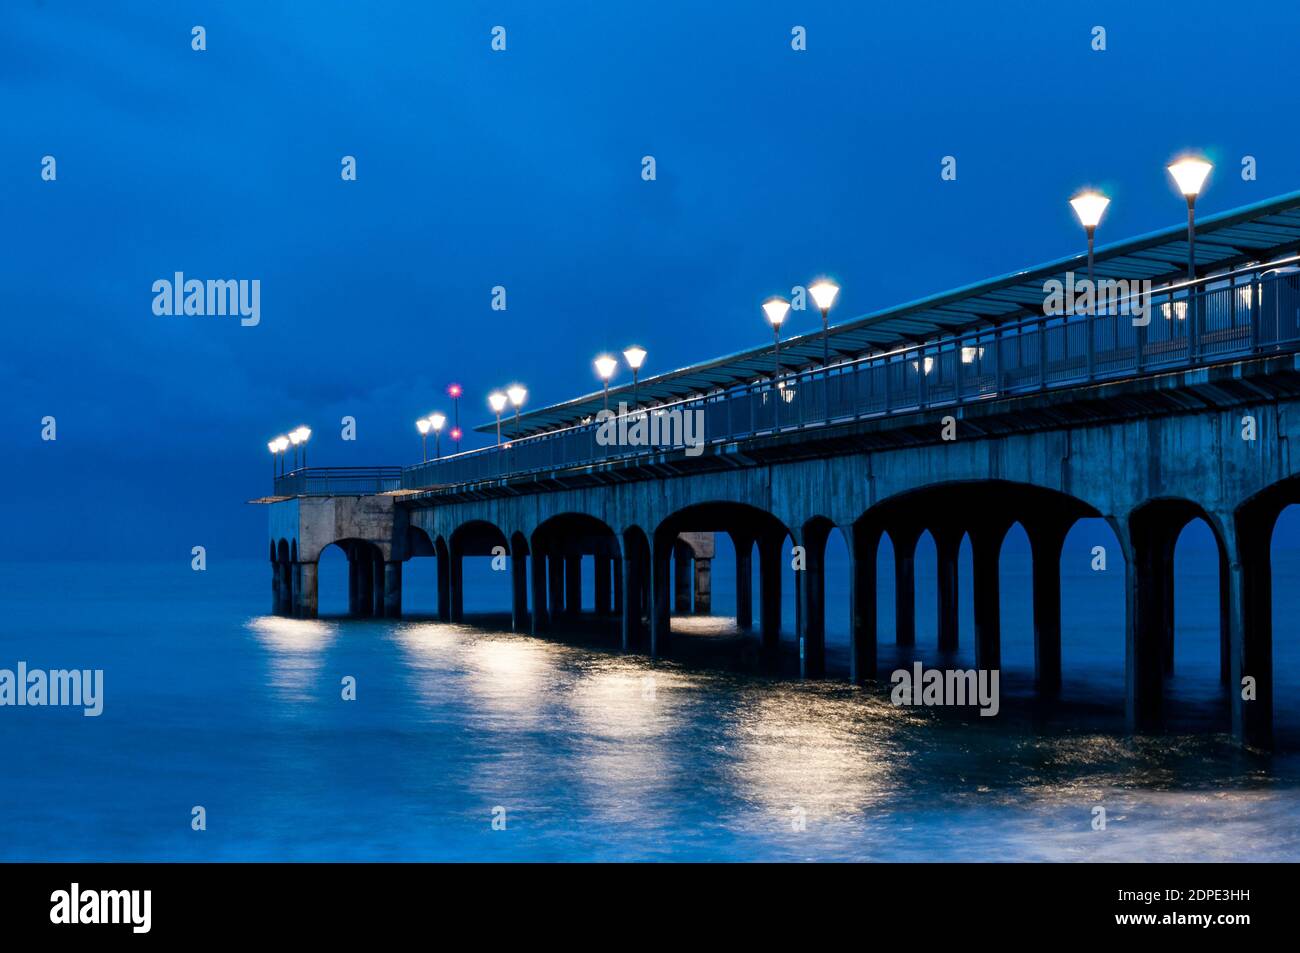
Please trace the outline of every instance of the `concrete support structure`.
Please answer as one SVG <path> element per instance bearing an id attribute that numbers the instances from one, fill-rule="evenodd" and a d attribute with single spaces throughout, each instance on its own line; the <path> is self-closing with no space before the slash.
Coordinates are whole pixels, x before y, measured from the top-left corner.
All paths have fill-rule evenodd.
<path id="1" fill-rule="evenodd" d="M 594 560 L 593 582 L 594 586 L 594 609 L 598 617 L 605 617 L 610 615 L 612 610 L 612 594 L 611 589 L 614 561 L 610 556 L 597 555 Z"/>
<path id="2" fill-rule="evenodd" d="M 632 652 L 643 640 L 643 611 L 642 590 L 643 560 L 639 555 L 625 551 L 621 563 L 621 642 L 623 651 Z"/>
<path id="3" fill-rule="evenodd" d="M 694 576 L 693 613 L 697 615 L 712 615 L 711 586 L 711 559 L 697 556 L 694 560 Z"/>
<path id="4" fill-rule="evenodd" d="M 463 552 L 459 546 L 453 544 L 450 548 L 449 570 L 450 622 L 459 623 L 464 621 Z"/>
<path id="5" fill-rule="evenodd" d="M 897 644 L 910 646 L 915 644 L 915 552 L 921 529 L 918 525 L 905 523 L 892 525 L 888 531 L 893 545 L 895 569 L 895 619 Z"/>
<path id="6" fill-rule="evenodd" d="M 576 618 L 580 615 L 582 607 L 582 588 L 581 555 L 567 555 L 564 561 L 565 583 L 565 616 L 571 618 Z"/>
<path id="7" fill-rule="evenodd" d="M 514 632 L 526 632 L 529 626 L 528 599 L 528 577 L 527 573 L 528 557 L 521 547 L 516 547 L 511 554 L 511 627 Z"/>
<path id="8" fill-rule="evenodd" d="M 1031 548 L 1035 675 L 1036 684 L 1040 694 L 1051 698 L 1059 693 L 1061 682 L 1061 582 L 1060 563 L 1062 548 L 1070 527 L 1069 522 L 1048 519 L 1026 524 Z"/>
<path id="9" fill-rule="evenodd" d="M 990 671 L 1000 668 L 1000 586 L 999 569 L 1001 545 L 1010 526 L 1009 522 L 986 519 L 978 522 L 970 529 L 970 536 L 972 545 L 975 658 L 977 669 Z"/>
<path id="10" fill-rule="evenodd" d="M 295 581 L 293 615 L 304 618 L 316 618 L 318 610 L 318 564 L 314 562 L 307 563 L 299 562 L 294 565 L 294 577 Z"/>
<path id="11" fill-rule="evenodd" d="M 673 543 L 671 539 L 657 539 L 653 542 L 651 576 L 650 637 L 650 655 L 655 658 L 665 657 L 669 653 L 671 636 L 670 623 L 670 580 L 671 556 Z"/>
<path id="12" fill-rule="evenodd" d="M 758 541 L 760 586 L 760 634 L 762 647 L 769 652 L 775 650 L 779 646 L 781 622 L 782 562 L 781 558 L 783 538 L 767 537 Z"/>
<path id="13" fill-rule="evenodd" d="M 691 614 L 693 610 L 692 588 L 692 556 L 688 547 L 679 543 L 674 547 L 673 564 L 673 610 L 676 614 L 683 615 Z"/>
<path id="14" fill-rule="evenodd" d="M 825 674 L 825 618 L 824 605 L 825 597 L 824 572 L 825 552 L 829 526 L 818 523 L 807 527 L 800 535 L 805 552 L 805 568 L 796 575 L 802 596 L 803 611 L 800 618 L 799 641 L 800 675 L 805 678 L 822 678 Z"/>
<path id="15" fill-rule="evenodd" d="M 452 618 L 450 554 L 449 549 L 443 540 L 439 539 L 436 547 L 437 557 L 437 615 L 439 620 L 443 622 L 450 622 Z"/>
<path id="16" fill-rule="evenodd" d="M 850 680 L 858 685 L 877 676 L 877 560 L 881 531 L 878 527 L 859 522 L 849 532 L 851 572 L 850 587 Z"/>
<path id="17" fill-rule="evenodd" d="M 547 557 L 534 546 L 531 558 L 532 599 L 531 634 L 538 637 L 550 629 L 550 616 L 548 608 L 548 590 L 550 589 Z"/>
<path id="18" fill-rule="evenodd" d="M 957 651 L 959 644 L 959 585 L 958 562 L 963 532 L 950 523 L 931 531 L 936 544 L 937 580 L 937 641 L 939 652 L 952 653 Z"/>
<path id="19" fill-rule="evenodd" d="M 563 618 L 565 614 L 565 594 L 564 561 L 563 556 L 549 552 L 546 557 L 548 584 L 547 588 L 549 617 L 552 623 Z"/>
<path id="20" fill-rule="evenodd" d="M 1228 687 L 1224 712 L 1238 740 L 1263 746 L 1271 741 L 1273 708 L 1270 541 L 1281 508 L 1300 499 L 1300 457 L 1288 451 L 1300 442 L 1300 369 L 1293 355 L 1270 354 L 1213 366 L 1096 383 L 1075 392 L 1013 394 L 959 407 L 957 442 L 941 440 L 943 408 L 869 417 L 706 445 L 698 459 L 671 452 L 653 460 L 605 460 L 598 467 L 401 494 L 280 498 L 270 503 L 273 605 L 280 611 L 308 612 L 310 578 L 323 548 L 334 544 L 348 553 L 350 605 L 357 614 L 394 614 L 388 578 L 410 556 L 437 555 L 440 616 L 460 618 L 460 556 L 483 556 L 493 544 L 526 539 L 529 553 L 514 563 L 511 608 L 515 628 L 522 627 L 531 581 L 531 629 L 539 633 L 581 596 L 564 583 L 564 562 L 596 558 L 594 605 L 619 612 L 621 633 L 610 626 L 610 643 L 663 656 L 671 649 L 672 548 L 692 534 L 730 533 L 737 549 L 737 624 L 742 630 L 757 622 L 762 646 L 775 649 L 781 633 L 784 539 L 802 539 L 807 562 L 788 605 L 798 604 L 804 675 L 816 676 L 824 662 L 825 552 L 812 530 L 851 526 L 850 675 L 859 683 L 877 675 L 876 560 L 881 532 L 894 530 L 900 643 L 915 639 L 915 539 L 926 526 L 936 542 L 940 650 L 957 648 L 957 555 L 965 533 L 973 555 L 974 649 L 979 669 L 1000 668 L 999 552 L 1010 524 L 1024 524 L 1033 552 L 1035 666 L 1039 692 L 1050 696 L 1061 685 L 1061 554 L 1065 528 L 1077 519 L 1105 520 L 1120 544 L 1109 569 L 1125 573 L 1125 708 L 1135 731 L 1162 725 L 1164 682 L 1173 665 L 1173 553 L 1179 530 L 1192 518 L 1204 519 L 1220 545 L 1220 669 Z M 689 603 L 693 611 L 706 611 L 706 554 L 692 546 Z M 751 617 L 752 542 L 759 547 L 760 618 Z M 1240 440 L 1241 419 L 1248 415 L 1258 422 L 1257 440 Z"/>
<path id="21" fill-rule="evenodd" d="M 733 545 L 736 555 L 735 559 L 736 575 L 735 587 L 736 597 L 736 627 L 743 632 L 751 631 L 753 625 L 752 618 L 752 562 L 753 540 L 747 536 L 732 533 Z"/>
<path id="22" fill-rule="evenodd" d="M 383 593 L 383 615 L 388 618 L 400 618 L 402 614 L 402 563 L 398 561 L 385 561 L 383 565 L 384 582 Z"/>

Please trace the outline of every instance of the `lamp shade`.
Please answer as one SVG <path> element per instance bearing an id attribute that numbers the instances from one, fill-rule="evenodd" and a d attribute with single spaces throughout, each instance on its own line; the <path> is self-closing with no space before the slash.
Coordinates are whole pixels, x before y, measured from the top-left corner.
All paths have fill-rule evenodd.
<path id="1" fill-rule="evenodd" d="M 1109 203 L 1110 199 L 1094 191 L 1084 191 L 1069 201 L 1084 229 L 1091 229 L 1096 227 Z"/>
<path id="2" fill-rule="evenodd" d="M 775 327 L 779 327 L 783 322 L 790 308 L 788 301 L 778 296 L 774 296 L 768 299 L 763 303 L 762 308 L 769 322 Z"/>
<path id="3" fill-rule="evenodd" d="M 1202 159 L 1194 157 L 1187 157 L 1178 160 L 1167 167 L 1183 195 L 1190 198 L 1197 196 L 1201 190 L 1208 175 L 1212 168 L 1212 164 Z"/>

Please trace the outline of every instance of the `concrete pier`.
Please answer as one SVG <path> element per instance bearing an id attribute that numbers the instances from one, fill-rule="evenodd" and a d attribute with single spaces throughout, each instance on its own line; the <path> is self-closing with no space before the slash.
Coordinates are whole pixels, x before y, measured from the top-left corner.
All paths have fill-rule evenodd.
<path id="1" fill-rule="evenodd" d="M 511 625 L 547 637 L 564 632 L 559 620 L 581 609 L 581 560 L 592 557 L 596 619 L 608 618 L 611 646 L 661 657 L 671 654 L 674 588 L 679 613 L 712 611 L 712 540 L 727 532 L 736 548 L 736 625 L 768 652 L 779 645 L 782 613 L 797 606 L 800 671 L 809 679 L 826 675 L 826 542 L 836 528 L 850 545 L 849 678 L 859 683 L 877 677 L 877 637 L 915 643 L 916 542 L 924 529 L 935 539 L 939 650 L 949 654 L 959 646 L 957 554 L 970 541 L 975 663 L 982 669 L 1001 668 L 1000 558 L 1008 529 L 1018 521 L 1026 530 L 1033 560 L 1034 667 L 1038 693 L 1054 696 L 1062 685 L 1061 556 L 1065 535 L 1081 518 L 1106 522 L 1111 572 L 1123 574 L 1126 591 L 1124 712 L 1133 731 L 1159 728 L 1165 720 L 1164 685 L 1176 653 L 1172 603 L 1177 534 L 1194 518 L 1207 524 L 1219 549 L 1219 637 L 1226 712 L 1238 740 L 1263 747 L 1271 743 L 1273 714 L 1270 542 L 1281 509 L 1300 500 L 1300 458 L 1288 453 L 1300 440 L 1300 364 L 1291 355 L 1263 355 L 1231 364 L 1093 384 L 1077 393 L 1038 393 L 961 406 L 956 441 L 942 439 L 946 407 L 745 438 L 742 450 L 709 444 L 699 458 L 673 457 L 671 464 L 612 461 L 570 473 L 374 495 L 283 498 L 270 503 L 273 608 L 285 614 L 312 614 L 322 549 L 335 545 L 349 557 L 349 609 L 358 616 L 396 617 L 401 610 L 403 562 L 436 556 L 439 618 L 463 618 L 463 560 L 504 548 L 511 561 Z M 877 631 L 877 562 L 883 533 L 889 533 L 895 556 L 897 634 Z M 805 547 L 805 567 L 791 569 L 781 554 L 791 543 Z M 752 613 L 752 547 L 758 547 L 758 620 Z M 1241 437 L 1245 417 L 1258 422 L 1254 440 Z"/>

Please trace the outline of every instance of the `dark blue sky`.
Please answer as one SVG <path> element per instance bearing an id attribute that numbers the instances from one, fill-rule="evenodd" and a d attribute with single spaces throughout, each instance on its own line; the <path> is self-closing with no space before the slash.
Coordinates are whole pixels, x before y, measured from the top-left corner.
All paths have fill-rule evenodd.
<path id="1" fill-rule="evenodd" d="M 6 0 L 0 11 L 0 165 L 5 229 L 0 421 L 6 460 L 0 518 L 14 534 L 5 556 L 95 556 L 111 550 L 185 559 L 192 544 L 226 556 L 261 555 L 265 511 L 241 504 L 269 485 L 266 439 L 299 422 L 314 427 L 313 464 L 413 463 L 420 451 L 413 420 L 441 406 L 449 380 L 465 384 L 465 423 L 483 422 L 487 390 L 520 379 L 537 405 L 593 390 L 592 357 L 640 342 L 651 374 L 766 341 L 760 300 L 829 270 L 843 281 L 839 319 L 1080 250 L 1082 237 L 1066 201 L 1081 185 L 1103 186 L 1114 200 L 1099 236 L 1104 242 L 1178 223 L 1184 214 L 1163 167 L 1180 149 L 1200 148 L 1219 164 L 1200 206 L 1207 214 L 1300 188 L 1300 131 L 1286 119 L 1300 9 L 1293 3 L 1156 5 L 1130 2 L 872 5 L 857 3 L 119 3 Z M 178 270 L 191 277 L 261 279 L 262 324 L 245 329 L 233 318 L 155 317 L 151 283 Z M 1241 156 L 1258 157 L 1258 181 L 1240 180 Z M 356 443 L 338 439 L 343 414 L 358 419 Z M 357 156 L 358 181 L 340 180 L 341 156 Z M 807 27 L 808 51 L 790 50 L 791 26 Z M 958 181 L 940 181 L 942 156 L 957 157 Z M 57 417 L 58 441 L 40 441 L 40 419 Z M 190 50 L 192 25 L 207 27 L 207 52 Z M 492 286 L 507 287 L 509 310 L 490 310 Z M 508 51 L 491 52 L 490 29 L 506 26 Z M 656 156 L 658 181 L 641 180 L 641 156 Z M 40 180 L 42 156 L 57 158 L 57 182 Z M 1092 26 L 1107 28 L 1107 51 L 1090 50 Z M 796 315 L 791 332 L 812 329 L 814 314 Z"/>

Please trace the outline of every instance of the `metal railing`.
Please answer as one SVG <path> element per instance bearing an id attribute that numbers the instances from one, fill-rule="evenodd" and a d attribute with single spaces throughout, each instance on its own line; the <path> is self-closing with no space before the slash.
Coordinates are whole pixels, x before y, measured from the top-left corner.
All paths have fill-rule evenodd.
<path id="1" fill-rule="evenodd" d="M 275 496 L 371 495 L 400 489 L 402 484 L 402 467 L 313 467 L 298 469 L 276 477 L 274 483 Z"/>
<path id="2" fill-rule="evenodd" d="M 1034 317 L 992 328 L 962 332 L 930 342 L 737 387 L 668 404 L 633 410 L 612 425 L 658 424 L 663 441 L 654 446 L 607 445 L 600 438 L 601 423 L 594 421 L 401 469 L 401 487 L 415 489 L 479 482 L 614 460 L 660 455 L 685 449 L 691 433 L 683 428 L 682 411 L 702 411 L 702 443 L 706 445 L 854 420 L 960 404 L 1208 364 L 1255 354 L 1300 349 L 1300 270 L 1292 266 L 1299 257 L 1150 291 L 1146 325 L 1135 324 L 1131 311 L 1136 299 L 1112 300 L 1096 312 Z"/>

